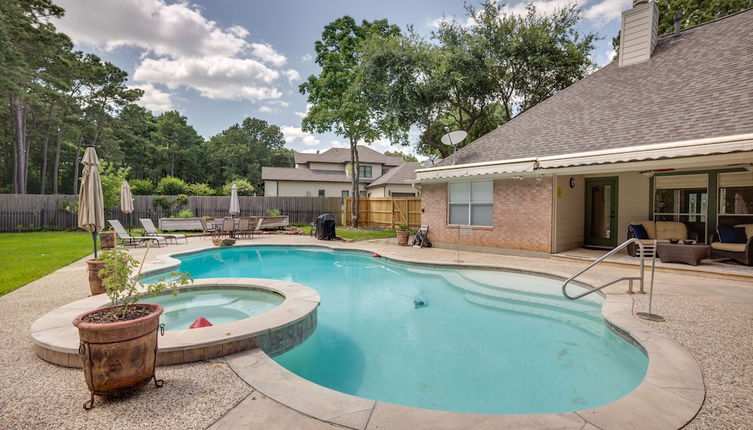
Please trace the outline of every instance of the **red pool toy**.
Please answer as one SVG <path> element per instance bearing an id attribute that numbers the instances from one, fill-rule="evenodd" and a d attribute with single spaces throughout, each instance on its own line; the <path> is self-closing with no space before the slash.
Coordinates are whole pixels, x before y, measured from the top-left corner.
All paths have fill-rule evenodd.
<path id="1" fill-rule="evenodd" d="M 213 326 L 213 324 L 209 321 L 203 317 L 199 317 L 190 325 L 189 329 L 193 329 L 198 328 Z"/>

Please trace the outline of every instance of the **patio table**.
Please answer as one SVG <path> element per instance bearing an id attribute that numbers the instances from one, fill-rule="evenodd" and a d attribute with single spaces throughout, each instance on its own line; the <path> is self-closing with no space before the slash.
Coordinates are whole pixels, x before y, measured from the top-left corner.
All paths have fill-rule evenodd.
<path id="1" fill-rule="evenodd" d="M 682 263 L 697 266 L 703 259 L 708 257 L 710 252 L 710 246 L 703 244 L 684 244 L 678 243 L 676 244 L 661 242 L 657 244 L 657 254 L 663 263 L 671 262 Z"/>

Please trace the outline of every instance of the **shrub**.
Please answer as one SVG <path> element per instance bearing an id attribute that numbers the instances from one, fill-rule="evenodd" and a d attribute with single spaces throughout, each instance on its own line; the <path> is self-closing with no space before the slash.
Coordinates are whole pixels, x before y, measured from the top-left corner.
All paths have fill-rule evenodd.
<path id="1" fill-rule="evenodd" d="M 178 178 L 168 176 L 161 179 L 156 188 L 155 191 L 157 194 L 166 195 L 172 195 L 187 194 L 189 191 L 188 185 L 182 180 Z"/>
<path id="2" fill-rule="evenodd" d="M 234 183 L 237 187 L 237 191 L 239 196 L 248 196 L 253 195 L 254 187 L 247 179 L 239 178 L 227 182 L 222 188 L 222 195 L 231 195 L 231 188 Z"/>
<path id="3" fill-rule="evenodd" d="M 279 216 L 281 215 L 281 211 L 278 209 L 271 209 L 267 211 L 267 215 L 270 216 L 274 217 Z"/>
<path id="4" fill-rule="evenodd" d="M 194 217 L 194 213 L 189 209 L 185 209 L 181 211 L 180 211 L 178 215 L 178 218 L 192 218 Z"/>
<path id="5" fill-rule="evenodd" d="M 153 194 L 154 190 L 154 185 L 151 181 L 144 179 L 131 179 L 129 183 L 133 195 L 149 195 Z"/>
<path id="6" fill-rule="evenodd" d="M 188 205 L 189 199 L 187 195 L 183 194 L 179 194 L 174 200 L 173 202 L 172 202 L 176 209 L 180 209 L 185 206 Z"/>
<path id="7" fill-rule="evenodd" d="M 211 196 L 215 194 L 215 190 L 208 185 L 204 183 L 197 183 L 195 184 L 191 184 L 187 187 L 189 187 L 189 194 L 195 196 Z"/>
<path id="8" fill-rule="evenodd" d="M 160 208 L 161 208 L 163 212 L 170 212 L 172 205 L 173 204 L 164 197 L 159 196 L 154 198 L 152 204 L 155 209 Z"/>

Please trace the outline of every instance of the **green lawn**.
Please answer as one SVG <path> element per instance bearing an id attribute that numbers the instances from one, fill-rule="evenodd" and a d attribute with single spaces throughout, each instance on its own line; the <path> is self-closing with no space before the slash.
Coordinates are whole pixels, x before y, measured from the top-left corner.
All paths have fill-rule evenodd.
<path id="1" fill-rule="evenodd" d="M 339 237 L 356 241 L 375 239 L 396 237 L 396 232 L 393 230 L 353 230 L 336 228 L 336 235 Z M 302 230 L 303 230 L 305 234 L 310 234 L 310 225 L 297 227 Z"/>
<path id="2" fill-rule="evenodd" d="M 57 269 L 83 257 L 92 252 L 92 239 L 90 233 L 80 232 L 33 232 L 29 233 L 0 233 L 0 296 L 8 293 Z"/>

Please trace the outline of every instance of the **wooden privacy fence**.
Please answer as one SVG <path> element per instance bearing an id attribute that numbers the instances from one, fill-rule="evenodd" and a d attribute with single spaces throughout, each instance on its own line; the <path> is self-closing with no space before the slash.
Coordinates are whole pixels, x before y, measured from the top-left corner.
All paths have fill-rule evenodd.
<path id="1" fill-rule="evenodd" d="M 408 224 L 411 230 L 415 230 L 419 228 L 421 224 L 421 197 L 375 197 L 365 198 L 361 197 L 358 202 L 359 210 L 359 225 L 371 227 L 390 229 L 394 229 L 403 224 Z M 351 212 L 351 197 L 345 197 L 343 202 L 342 217 L 341 223 L 345 224 L 350 224 Z"/>
<path id="2" fill-rule="evenodd" d="M 36 195 L 0 194 L 0 231 L 18 231 L 47 229 L 54 230 L 75 229 L 77 224 L 77 213 L 64 209 L 68 202 L 77 202 L 77 195 Z M 308 224 L 324 213 L 337 214 L 341 212 L 342 199 L 338 197 L 282 197 L 240 196 L 239 201 L 242 216 L 258 216 L 267 215 L 267 211 L 277 209 L 284 215 L 288 215 L 290 224 Z M 127 228 L 140 227 L 138 218 L 151 218 L 156 225 L 161 217 L 176 216 L 181 209 L 190 209 L 196 217 L 208 217 L 229 216 L 230 196 L 189 196 L 188 204 L 180 208 L 173 207 L 170 211 L 164 211 L 159 206 L 155 208 L 153 202 L 156 197 L 161 197 L 173 202 L 175 196 L 134 196 L 134 213 L 124 214 L 118 209 L 106 211 L 106 219 L 119 219 Z"/>

